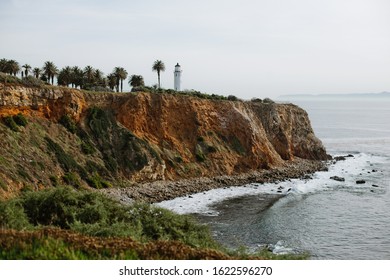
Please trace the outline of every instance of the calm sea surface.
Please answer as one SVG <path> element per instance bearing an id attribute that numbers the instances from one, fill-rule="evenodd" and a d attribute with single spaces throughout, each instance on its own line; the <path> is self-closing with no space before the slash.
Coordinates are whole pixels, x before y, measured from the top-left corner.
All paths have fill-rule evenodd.
<path id="1" fill-rule="evenodd" d="M 318 172 L 309 180 L 294 180 L 277 184 L 256 185 L 256 184 L 220 190 L 215 190 L 188 198 L 180 198 L 160 204 L 179 213 L 193 213 L 202 221 L 209 224 L 216 238 L 222 243 L 230 247 L 246 246 L 251 250 L 256 250 L 267 244 L 275 253 L 298 252 L 309 252 L 313 259 L 390 259 L 390 98 L 339 98 L 329 99 L 317 97 L 313 98 L 288 100 L 305 109 L 308 113 L 316 134 L 323 142 L 329 154 L 336 155 L 353 154 L 347 160 L 338 162 L 327 172 Z M 285 190 L 292 189 L 285 196 L 265 208 L 264 202 L 270 200 L 265 198 L 276 197 L 279 189 Z M 338 182 L 330 179 L 331 176 L 343 177 L 346 181 Z M 356 180 L 364 180 L 365 184 L 356 184 Z"/>

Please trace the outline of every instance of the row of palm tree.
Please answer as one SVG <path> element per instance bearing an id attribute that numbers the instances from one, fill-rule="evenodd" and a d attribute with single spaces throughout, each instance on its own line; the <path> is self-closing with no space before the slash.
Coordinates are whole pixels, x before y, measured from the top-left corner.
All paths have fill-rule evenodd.
<path id="1" fill-rule="evenodd" d="M 14 60 L 0 59 L 0 72 L 15 76 L 20 72 L 22 77 L 28 77 L 31 73 L 35 78 L 54 84 L 54 78 L 57 77 L 57 84 L 63 86 L 85 89 L 92 89 L 97 87 L 102 88 L 111 88 L 109 89 L 123 92 L 123 82 L 128 76 L 128 72 L 122 67 L 115 67 L 112 72 L 105 77 L 102 71 L 89 65 L 82 69 L 77 66 L 66 66 L 59 70 L 53 62 L 49 61 L 45 62 L 42 68 L 33 68 L 28 64 L 20 66 L 18 62 Z M 158 78 L 158 87 L 161 88 L 160 76 L 161 72 L 165 71 L 165 65 L 161 60 L 157 60 L 153 63 L 152 70 L 157 72 Z M 144 86 L 144 78 L 140 75 L 131 75 L 128 82 L 130 86 L 135 87 Z"/>

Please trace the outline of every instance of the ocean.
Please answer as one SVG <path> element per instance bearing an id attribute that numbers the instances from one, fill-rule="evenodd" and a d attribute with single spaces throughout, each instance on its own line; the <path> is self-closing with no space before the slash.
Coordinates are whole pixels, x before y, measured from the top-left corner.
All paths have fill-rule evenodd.
<path id="1" fill-rule="evenodd" d="M 311 179 L 293 180 L 272 184 L 254 184 L 214 190 L 207 192 L 163 202 L 158 204 L 179 213 L 195 215 L 200 221 L 209 225 L 216 239 L 227 247 L 234 248 L 245 247 L 252 252 L 266 247 L 278 254 L 308 252 L 311 259 L 390 259 L 390 98 L 382 97 L 371 98 L 367 97 L 325 97 L 292 98 L 288 101 L 298 105 L 307 111 L 317 137 L 321 139 L 329 154 L 333 156 L 349 156 L 331 166 L 328 172 L 316 172 Z M 278 190 L 285 190 L 292 189 L 285 196 L 276 200 Z M 342 182 L 331 179 L 334 175 L 343 178 Z"/>

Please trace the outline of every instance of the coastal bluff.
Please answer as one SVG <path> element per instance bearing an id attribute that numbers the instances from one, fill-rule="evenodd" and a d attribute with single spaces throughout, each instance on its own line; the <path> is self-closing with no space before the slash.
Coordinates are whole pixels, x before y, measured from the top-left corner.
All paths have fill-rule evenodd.
<path id="1" fill-rule="evenodd" d="M 319 161 L 328 159 L 325 148 L 313 132 L 307 113 L 297 105 L 246 101 L 214 100 L 187 95 L 138 92 L 134 93 L 97 93 L 62 87 L 26 87 L 21 85 L 0 83 L 0 144 L 2 148 L 0 156 L 0 194 L 15 193 L 26 187 L 39 189 L 65 183 L 79 187 L 108 188 L 116 186 L 126 187 L 139 183 L 157 181 L 173 181 L 203 177 L 230 176 L 261 170 L 272 170 L 303 159 Z M 11 129 L 10 118 L 21 115 L 27 120 L 27 124 Z"/>

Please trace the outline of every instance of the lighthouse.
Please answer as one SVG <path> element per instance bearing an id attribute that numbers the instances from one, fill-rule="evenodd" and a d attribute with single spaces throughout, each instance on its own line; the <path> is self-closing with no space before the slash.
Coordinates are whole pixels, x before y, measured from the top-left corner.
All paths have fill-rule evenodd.
<path id="1" fill-rule="evenodd" d="M 182 70 L 181 72 L 181 68 L 178 62 L 175 66 L 174 77 L 174 90 L 176 91 L 180 91 L 181 74 Z"/>

